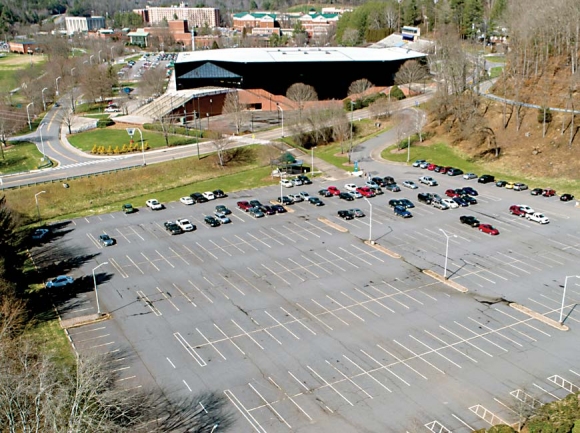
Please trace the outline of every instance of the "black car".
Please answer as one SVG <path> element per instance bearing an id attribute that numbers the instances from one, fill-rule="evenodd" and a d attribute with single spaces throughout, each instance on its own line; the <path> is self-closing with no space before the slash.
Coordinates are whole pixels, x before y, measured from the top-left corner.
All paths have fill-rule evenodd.
<path id="1" fill-rule="evenodd" d="M 438 173 L 441 172 L 441 171 L 443 167 L 441 166 L 435 166 L 434 170 L 433 171 Z"/>
<path id="2" fill-rule="evenodd" d="M 451 199 L 456 202 L 460 207 L 466 207 L 470 204 L 461 197 L 455 197 Z"/>
<path id="3" fill-rule="evenodd" d="M 277 202 L 283 205 L 290 205 L 294 203 L 294 201 L 289 197 L 287 196 L 277 197 Z"/>
<path id="4" fill-rule="evenodd" d="M 402 205 L 402 201 L 399 199 L 392 199 L 388 201 L 389 206 L 394 207 Z"/>
<path id="5" fill-rule="evenodd" d="M 494 182 L 495 180 L 494 176 L 486 174 L 484 174 L 478 178 L 478 183 L 480 183 L 484 184 Z"/>
<path id="6" fill-rule="evenodd" d="M 219 198 L 223 198 L 227 197 L 227 193 L 226 195 L 222 190 L 218 189 L 213 191 L 214 196 L 216 199 Z"/>
<path id="7" fill-rule="evenodd" d="M 272 205 L 272 209 L 273 209 L 278 213 L 283 213 L 287 212 L 285 208 L 283 206 L 279 205 Z"/>
<path id="8" fill-rule="evenodd" d="M 316 206 L 322 206 L 325 204 L 317 197 L 309 197 L 308 202 Z"/>
<path id="9" fill-rule="evenodd" d="M 338 212 L 338 216 L 346 220 L 350 220 L 354 219 L 354 214 L 351 212 L 347 210 L 339 210 Z"/>
<path id="10" fill-rule="evenodd" d="M 168 221 L 164 223 L 165 230 L 166 229 L 171 235 L 175 235 L 183 233 L 183 231 L 176 223 L 171 221 Z"/>
<path id="11" fill-rule="evenodd" d="M 303 175 L 298 175 L 297 178 L 298 180 L 302 181 L 302 183 L 306 185 L 308 184 L 312 184 L 312 182 L 307 176 Z"/>
<path id="12" fill-rule="evenodd" d="M 574 196 L 570 194 L 565 193 L 560 196 L 560 200 L 563 201 L 570 201 L 574 199 Z"/>
<path id="13" fill-rule="evenodd" d="M 196 203 L 203 203 L 208 202 L 208 199 L 198 192 L 196 192 L 190 195 L 190 196 L 194 201 Z"/>
<path id="14" fill-rule="evenodd" d="M 267 205 L 263 205 L 258 208 L 265 214 L 268 215 L 272 215 L 276 214 L 276 210 L 274 210 L 272 206 Z"/>
<path id="15" fill-rule="evenodd" d="M 469 225 L 473 227 L 478 227 L 480 223 L 474 216 L 460 216 L 460 221 L 461 223 Z"/>
<path id="16" fill-rule="evenodd" d="M 464 195 L 459 196 L 470 205 L 473 205 L 478 203 L 476 199 L 473 197 L 469 195 L 466 194 Z"/>
<path id="17" fill-rule="evenodd" d="M 456 168 L 451 168 L 447 171 L 447 175 L 452 176 L 456 176 L 464 174 L 462 173 L 464 172 L 460 169 Z"/>
<path id="18" fill-rule="evenodd" d="M 263 206 L 259 200 L 252 200 L 248 203 L 252 206 L 250 207 L 261 207 Z"/>
<path id="19" fill-rule="evenodd" d="M 433 198 L 432 194 L 428 193 L 419 193 L 418 196 L 418 201 L 429 205 L 430 204 L 432 203 L 433 199 Z"/>
<path id="20" fill-rule="evenodd" d="M 378 185 L 382 187 L 386 186 L 386 183 L 384 179 L 380 177 L 373 177 L 372 176 L 371 181 L 374 182 Z"/>
<path id="21" fill-rule="evenodd" d="M 542 195 L 543 193 L 543 189 L 541 188 L 535 188 L 531 190 L 530 189 L 530 194 L 535 196 Z"/>
<path id="22" fill-rule="evenodd" d="M 383 180 L 386 186 L 396 184 L 395 179 L 393 177 L 387 176 L 383 178 Z"/>
<path id="23" fill-rule="evenodd" d="M 341 192 L 339 195 L 339 198 L 348 201 L 354 201 L 354 197 L 349 193 L 345 192 Z"/>
<path id="24" fill-rule="evenodd" d="M 219 220 L 212 216 L 205 216 L 204 218 L 204 222 L 210 226 L 212 227 L 216 227 L 221 225 L 221 222 L 220 224 Z"/>
<path id="25" fill-rule="evenodd" d="M 503 180 L 500 180 L 495 183 L 497 187 L 505 187 L 508 182 Z"/>
<path id="26" fill-rule="evenodd" d="M 406 209 L 413 208 L 416 206 L 409 200 L 405 198 L 401 199 L 400 200 L 400 205 L 406 208 Z"/>
<path id="27" fill-rule="evenodd" d="M 478 196 L 478 192 L 474 189 L 470 187 L 464 187 L 462 188 L 465 193 L 471 196 Z"/>
<path id="28" fill-rule="evenodd" d="M 322 189 L 318 191 L 318 194 L 324 197 L 332 197 L 333 194 L 329 191 L 326 189 Z"/>

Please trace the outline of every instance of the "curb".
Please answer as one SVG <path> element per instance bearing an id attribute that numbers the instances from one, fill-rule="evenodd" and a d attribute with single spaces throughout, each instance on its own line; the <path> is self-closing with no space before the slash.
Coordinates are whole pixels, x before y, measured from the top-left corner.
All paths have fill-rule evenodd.
<path id="1" fill-rule="evenodd" d="M 65 320 L 60 323 L 62 328 L 66 330 L 82 326 L 89 324 L 96 323 L 108 320 L 112 317 L 109 313 L 104 313 L 100 316 L 94 315 Z M 69 326 L 65 325 L 70 321 L 73 323 Z M 78 322 L 74 321 L 78 319 Z"/>
<path id="2" fill-rule="evenodd" d="M 397 253 L 393 252 L 390 250 L 378 244 L 374 241 L 364 241 L 365 244 L 374 248 L 393 258 L 398 259 L 400 259 L 402 256 Z"/>
<path id="3" fill-rule="evenodd" d="M 332 222 L 326 218 L 322 217 L 318 217 L 318 220 L 323 223 L 343 233 L 347 233 L 349 230 L 333 222 Z"/>
<path id="4" fill-rule="evenodd" d="M 515 303 L 510 303 L 509 306 L 522 313 L 525 314 L 550 326 L 561 331 L 568 331 L 569 327 L 558 322 L 526 307 L 522 305 Z"/>
<path id="5" fill-rule="evenodd" d="M 444 278 L 444 277 L 431 270 L 423 270 L 422 272 L 427 275 L 444 284 L 450 287 L 463 293 L 467 293 L 469 290 L 465 287 L 459 284 Z"/>

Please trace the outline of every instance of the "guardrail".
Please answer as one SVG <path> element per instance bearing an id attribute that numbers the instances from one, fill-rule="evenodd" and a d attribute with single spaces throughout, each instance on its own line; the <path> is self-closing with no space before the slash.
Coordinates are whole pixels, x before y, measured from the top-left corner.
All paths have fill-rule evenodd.
<path id="1" fill-rule="evenodd" d="M 68 180 L 74 180 L 83 178 L 87 178 L 110 174 L 144 167 L 141 164 L 137 165 L 110 170 L 106 170 L 87 174 L 83 174 L 74 176 L 68 176 L 42 181 L 33 182 L 12 186 L 8 186 L 0 187 L 1 190 L 20 189 L 33 186 L 56 183 L 62 182 L 64 183 Z"/>

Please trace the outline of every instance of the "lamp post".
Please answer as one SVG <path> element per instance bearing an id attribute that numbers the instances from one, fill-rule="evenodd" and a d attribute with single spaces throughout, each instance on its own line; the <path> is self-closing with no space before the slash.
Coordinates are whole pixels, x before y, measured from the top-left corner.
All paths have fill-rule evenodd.
<path id="1" fill-rule="evenodd" d="M 209 99 L 210 105 L 210 117 L 213 113 L 212 105 L 213 101 L 212 98 Z"/>
<path id="2" fill-rule="evenodd" d="M 38 129 L 41 141 L 41 145 L 43 157 L 43 161 L 46 161 L 46 157 L 44 147 L 44 145 L 42 133 L 42 128 L 45 124 L 45 122 L 43 122 L 39 125 Z"/>
<path id="3" fill-rule="evenodd" d="M 92 59 L 94 56 L 95 55 L 90 55 L 89 59 L 89 63 L 92 64 Z"/>
<path id="4" fill-rule="evenodd" d="M 282 173 L 280 173 L 280 204 L 284 205 L 283 200 L 283 195 L 282 184 L 283 176 L 282 178 Z"/>
<path id="5" fill-rule="evenodd" d="M 313 176 L 314 170 L 314 150 L 316 147 L 317 146 L 313 146 L 311 149 L 311 172 Z"/>
<path id="6" fill-rule="evenodd" d="M 39 207 L 38 196 L 41 194 L 46 193 L 46 191 L 41 191 L 35 194 L 35 196 L 36 209 L 37 209 L 38 220 L 40 221 L 40 212 Z"/>
<path id="7" fill-rule="evenodd" d="M 101 54 L 102 50 L 99 50 L 98 53 L 98 59 L 100 65 L 101 62 Z"/>
<path id="8" fill-rule="evenodd" d="M 208 113 L 206 113 L 207 121 L 207 128 L 209 131 L 209 123 L 210 119 L 208 118 L 210 118 L 210 114 Z"/>
<path id="9" fill-rule="evenodd" d="M 210 432 L 211 433 L 212 433 L 216 430 L 219 425 L 219 423 L 216 423 L 212 428 Z"/>
<path id="10" fill-rule="evenodd" d="M 444 275 L 444 279 L 447 279 L 447 270 L 448 256 L 449 242 L 450 236 L 444 230 L 440 228 L 439 230 L 445 235 L 446 239 L 446 249 L 445 256 Z M 454 233 L 452 236 L 453 237 L 457 237 Z"/>
<path id="11" fill-rule="evenodd" d="M 101 313 L 98 295 L 97 289 L 97 285 L 95 271 L 100 267 L 104 265 L 108 264 L 108 262 L 104 262 L 93 268 L 92 272 L 94 285 L 94 289 L 96 298 L 97 308 L 97 314 L 100 315 Z"/>
<path id="12" fill-rule="evenodd" d="M 138 128 L 126 128 L 126 130 L 131 138 L 132 140 L 135 130 L 136 130 L 139 132 L 141 141 L 142 150 L 143 164 L 141 165 L 146 166 L 145 158 L 144 145 L 142 133 L 140 129 Z"/>
<path id="13" fill-rule="evenodd" d="M 350 136 L 350 147 L 348 155 L 348 162 L 350 165 L 351 161 L 351 157 L 353 146 L 353 111 L 354 103 L 352 100 L 350 101 L 351 109 Z"/>
<path id="14" fill-rule="evenodd" d="M 44 95 L 44 91 L 48 90 L 49 89 L 45 87 L 45 88 L 42 89 L 41 93 L 43 106 L 43 110 L 46 111 L 46 104 Z"/>
<path id="15" fill-rule="evenodd" d="M 282 134 L 282 138 L 284 138 L 284 112 L 281 106 L 277 103 L 277 108 L 281 113 L 281 118 Z"/>
<path id="16" fill-rule="evenodd" d="M 113 45 L 111 48 L 110 46 L 111 56 L 111 61 L 113 64 L 114 59 L 113 54 L 113 49 L 115 48 Z"/>
<path id="17" fill-rule="evenodd" d="M 369 212 L 369 236 L 368 241 L 371 242 L 372 242 L 372 203 L 365 197 L 362 198 L 369 204 L 370 211 Z"/>
<path id="18" fill-rule="evenodd" d="M 567 282 L 569 278 L 580 278 L 580 275 L 574 275 L 570 276 L 566 276 L 565 279 L 564 289 L 562 298 L 562 302 L 561 306 L 559 322 L 561 324 L 563 324 L 563 312 L 565 300 L 566 291 L 567 287 Z"/>
<path id="19" fill-rule="evenodd" d="M 58 77 L 57 77 L 55 81 L 56 83 L 56 96 L 59 96 L 59 87 L 58 85 L 59 81 L 62 77 L 60 76 Z"/>
<path id="20" fill-rule="evenodd" d="M 27 112 L 28 122 L 29 126 L 29 130 L 32 130 L 31 123 L 30 115 L 29 111 L 29 107 L 35 104 L 32 102 L 28 104 L 26 108 Z"/>

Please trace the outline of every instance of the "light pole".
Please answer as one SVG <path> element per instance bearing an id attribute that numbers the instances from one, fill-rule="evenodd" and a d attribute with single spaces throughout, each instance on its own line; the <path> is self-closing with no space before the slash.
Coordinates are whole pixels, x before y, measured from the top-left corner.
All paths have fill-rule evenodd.
<path id="1" fill-rule="evenodd" d="M 561 306 L 559 323 L 562 324 L 563 324 L 563 312 L 565 300 L 566 291 L 567 287 L 567 282 L 569 278 L 580 278 L 580 275 L 574 275 L 570 276 L 566 276 L 565 279 L 564 289 L 562 298 L 562 302 Z"/>
<path id="2" fill-rule="evenodd" d="M 280 204 L 284 205 L 283 201 L 283 197 L 282 182 L 283 178 L 282 177 L 282 173 L 278 173 L 280 174 Z"/>
<path id="3" fill-rule="evenodd" d="M 368 241 L 371 242 L 372 242 L 372 203 L 365 197 L 362 198 L 368 203 L 370 208 L 369 215 L 369 236 Z"/>
<path id="4" fill-rule="evenodd" d="M 281 118 L 282 134 L 282 138 L 284 138 L 284 112 L 281 106 L 277 103 L 277 108 L 281 113 Z"/>
<path id="5" fill-rule="evenodd" d="M 210 115 L 214 114 L 213 113 L 212 104 L 213 102 L 211 98 L 210 97 L 209 103 L 210 101 Z"/>
<path id="6" fill-rule="evenodd" d="M 100 315 L 101 313 L 98 295 L 97 288 L 97 284 L 96 280 L 95 271 L 100 267 L 104 265 L 108 264 L 108 262 L 104 262 L 92 269 L 94 270 L 92 270 L 94 285 L 94 289 L 96 298 L 97 308 L 97 314 Z"/>
<path id="7" fill-rule="evenodd" d="M 351 157 L 353 146 L 353 111 L 354 103 L 351 99 L 350 103 L 351 107 L 351 113 L 350 141 L 350 145 L 348 161 L 349 165 L 351 162 Z"/>
<path id="8" fill-rule="evenodd" d="M 59 81 L 62 77 L 60 76 L 58 77 L 57 77 L 55 81 L 56 83 L 56 96 L 59 96 L 59 87 L 58 85 Z"/>
<path id="9" fill-rule="evenodd" d="M 314 150 L 316 147 L 317 146 L 313 146 L 311 149 L 311 172 L 312 176 L 314 172 Z"/>
<path id="10" fill-rule="evenodd" d="M 132 140 L 135 130 L 136 130 L 139 132 L 141 141 L 142 149 L 143 162 L 143 166 L 146 166 L 145 158 L 144 145 L 142 133 L 139 128 L 126 128 L 126 130 L 131 138 Z"/>
<path id="11" fill-rule="evenodd" d="M 101 54 L 102 50 L 99 50 L 98 53 L 98 59 L 100 65 L 101 62 Z"/>
<path id="12" fill-rule="evenodd" d="M 114 47 L 113 45 L 110 49 L 111 53 L 111 62 L 114 63 L 113 51 Z"/>
<path id="13" fill-rule="evenodd" d="M 38 196 L 41 194 L 46 193 L 46 191 L 41 191 L 35 194 L 35 196 L 36 209 L 37 209 L 38 220 L 40 221 L 40 212 L 39 207 Z"/>
<path id="14" fill-rule="evenodd" d="M 38 130 L 40 135 L 42 152 L 43 156 L 43 161 L 46 161 L 46 157 L 44 147 L 44 145 L 42 133 L 42 128 L 45 124 L 45 122 L 43 122 L 39 125 Z"/>
<path id="15" fill-rule="evenodd" d="M 444 275 L 444 279 L 447 279 L 447 270 L 448 256 L 449 242 L 450 236 L 444 230 L 440 228 L 439 230 L 445 235 L 446 239 L 446 249 L 445 256 Z M 457 237 L 454 233 L 452 236 L 453 237 Z"/>
<path id="16" fill-rule="evenodd" d="M 89 63 L 92 64 L 92 59 L 94 56 L 95 55 L 90 55 L 89 59 Z"/>
<path id="17" fill-rule="evenodd" d="M 219 423 L 216 423 L 212 428 L 210 432 L 211 433 L 213 433 L 219 425 Z"/>
<path id="18" fill-rule="evenodd" d="M 35 104 L 32 102 L 28 104 L 26 108 L 27 112 L 28 122 L 29 126 L 29 130 L 32 130 L 31 123 L 30 115 L 29 111 L 29 107 Z"/>
<path id="19" fill-rule="evenodd" d="M 207 129 L 209 130 L 210 113 L 206 113 L 207 121 Z"/>
<path id="20" fill-rule="evenodd" d="M 44 95 L 44 91 L 48 90 L 49 89 L 45 87 L 45 88 L 42 89 L 41 93 L 43 106 L 43 110 L 46 111 L 46 104 Z"/>

